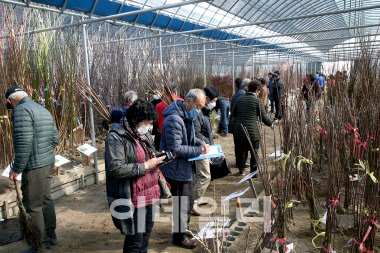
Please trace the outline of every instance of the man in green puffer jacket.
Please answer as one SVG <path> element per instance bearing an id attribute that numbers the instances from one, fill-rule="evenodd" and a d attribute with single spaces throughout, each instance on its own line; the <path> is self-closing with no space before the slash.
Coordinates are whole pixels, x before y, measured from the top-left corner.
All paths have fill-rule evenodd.
<path id="1" fill-rule="evenodd" d="M 26 210 L 31 216 L 32 223 L 40 230 L 42 240 L 46 247 L 47 252 L 51 252 L 50 245 L 58 242 L 55 234 L 56 224 L 56 218 L 54 204 L 51 195 L 51 171 L 54 167 L 55 158 L 54 149 L 58 144 L 59 140 L 59 133 L 54 123 L 52 116 L 49 111 L 42 106 L 32 101 L 21 87 L 10 87 L 5 94 L 8 109 L 13 109 L 12 117 L 13 127 L 13 140 L 15 159 L 11 167 L 10 180 L 16 180 L 17 176 L 22 172 L 22 177 L 21 188 L 23 196 L 23 203 Z M 23 252 L 36 252 L 35 248 Z"/>
<path id="2" fill-rule="evenodd" d="M 248 92 L 237 100 L 233 108 L 232 115 L 236 120 L 234 132 L 235 151 L 236 161 L 236 165 L 239 169 L 240 175 L 244 175 L 244 164 L 248 155 L 248 151 L 251 151 L 250 172 L 253 172 L 257 170 L 257 160 L 256 162 L 257 151 L 259 147 L 260 135 L 259 125 L 262 122 L 273 129 L 272 121 L 268 118 L 262 101 L 257 96 L 258 87 L 262 84 L 256 80 L 250 82 L 248 85 Z M 246 127 L 254 150 L 251 150 L 248 140 L 244 132 L 242 125 Z"/>

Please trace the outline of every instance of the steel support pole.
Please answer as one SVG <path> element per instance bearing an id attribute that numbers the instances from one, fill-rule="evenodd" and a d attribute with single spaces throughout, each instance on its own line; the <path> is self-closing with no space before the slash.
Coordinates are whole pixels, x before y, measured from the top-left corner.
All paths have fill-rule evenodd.
<path id="1" fill-rule="evenodd" d="M 86 25 L 83 25 L 83 38 L 84 58 L 85 64 L 86 78 L 88 86 L 91 86 L 90 81 L 89 62 L 88 58 L 87 41 Z M 96 148 L 95 130 L 94 126 L 94 122 L 93 109 L 91 105 L 89 105 L 90 123 L 91 128 L 92 146 Z M 99 184 L 98 168 L 97 159 L 97 152 L 95 152 L 94 155 L 95 178 L 96 185 L 97 184 Z"/>
<path id="2" fill-rule="evenodd" d="M 254 67 L 255 62 L 255 58 L 254 60 L 255 55 L 253 51 L 252 54 L 252 77 L 255 77 L 255 72 L 254 74 L 255 70 L 254 72 L 255 69 L 255 65 Z"/>
<path id="3" fill-rule="evenodd" d="M 295 87 L 298 87 L 298 65 L 296 57 L 295 59 L 295 63 L 294 61 L 295 67 Z"/>
<path id="4" fill-rule="evenodd" d="M 269 53 L 267 50 L 267 71 L 268 69 L 267 73 L 271 72 L 270 71 L 269 64 Z"/>
<path id="5" fill-rule="evenodd" d="M 233 78 L 232 82 L 233 96 L 235 93 L 235 65 L 234 52 L 234 48 L 232 48 L 232 74 Z"/>
<path id="6" fill-rule="evenodd" d="M 205 88 L 207 84 L 205 83 L 207 82 L 206 79 L 206 53 L 205 46 L 207 45 L 203 44 L 203 66 L 204 82 L 204 86 Z"/>
<path id="7" fill-rule="evenodd" d="M 287 68 L 288 66 L 287 72 L 288 76 L 287 81 L 289 87 L 290 85 L 290 67 L 289 56 L 288 54 Z"/>
<path id="8" fill-rule="evenodd" d="M 163 74 L 163 63 L 162 48 L 162 39 L 160 36 L 159 41 L 159 49 L 160 65 L 160 69 Z"/>
<path id="9" fill-rule="evenodd" d="M 295 75 L 294 71 L 295 67 L 294 69 L 295 61 L 295 59 L 293 55 L 292 67 L 293 67 L 292 75 L 293 77 L 293 85 L 297 86 L 295 84 Z"/>

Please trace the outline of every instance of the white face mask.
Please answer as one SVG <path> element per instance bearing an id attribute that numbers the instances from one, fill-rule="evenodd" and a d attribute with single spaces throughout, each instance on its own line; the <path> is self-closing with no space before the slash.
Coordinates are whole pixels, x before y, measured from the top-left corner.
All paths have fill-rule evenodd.
<path id="1" fill-rule="evenodd" d="M 149 127 L 145 126 L 146 125 L 141 125 L 137 130 L 140 135 L 144 135 L 149 131 Z"/>
<path id="2" fill-rule="evenodd" d="M 153 95 L 153 99 L 155 100 L 159 100 L 160 98 L 161 97 L 157 95 Z"/>
<path id="3" fill-rule="evenodd" d="M 216 106 L 216 102 L 212 102 L 214 103 L 209 103 L 207 106 L 208 109 L 211 110 Z"/>

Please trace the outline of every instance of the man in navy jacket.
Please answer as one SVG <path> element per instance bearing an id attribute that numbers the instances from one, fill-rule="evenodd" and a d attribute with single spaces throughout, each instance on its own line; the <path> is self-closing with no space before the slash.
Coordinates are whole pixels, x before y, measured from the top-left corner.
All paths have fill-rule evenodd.
<path id="1" fill-rule="evenodd" d="M 191 249 L 196 247 L 196 243 L 194 239 L 189 239 L 186 233 L 190 219 L 190 211 L 194 201 L 193 196 L 194 163 L 188 161 L 189 158 L 196 157 L 209 151 L 209 146 L 199 139 L 195 137 L 195 131 L 193 122 L 197 115 L 204 106 L 206 101 L 205 95 L 203 91 L 199 89 L 191 89 L 185 98 L 186 101 L 176 100 L 163 111 L 163 115 L 165 119 L 162 126 L 162 130 L 160 148 L 161 151 L 173 151 L 176 157 L 173 161 L 160 167 L 160 169 L 171 187 L 171 192 L 173 196 L 173 243 L 182 247 Z"/>

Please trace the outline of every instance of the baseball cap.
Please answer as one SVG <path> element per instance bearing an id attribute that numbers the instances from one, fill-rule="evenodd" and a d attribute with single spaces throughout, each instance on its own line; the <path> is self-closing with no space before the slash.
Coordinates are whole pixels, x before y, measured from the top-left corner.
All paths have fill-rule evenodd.
<path id="1" fill-rule="evenodd" d="M 14 87 L 10 87 L 6 92 L 5 95 L 6 99 L 8 99 L 10 95 L 16 92 L 21 91 L 25 91 L 24 89 L 18 86 L 12 86 Z"/>

